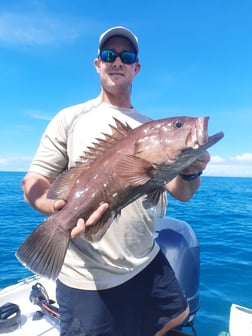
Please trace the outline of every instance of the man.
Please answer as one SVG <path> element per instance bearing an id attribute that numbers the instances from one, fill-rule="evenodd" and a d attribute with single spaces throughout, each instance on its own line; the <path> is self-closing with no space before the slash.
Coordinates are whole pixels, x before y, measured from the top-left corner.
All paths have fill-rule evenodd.
<path id="1" fill-rule="evenodd" d="M 155 218 L 144 209 L 141 198 L 123 209 L 121 215 L 115 219 L 102 239 L 94 243 L 86 240 L 83 234 L 86 226 L 94 224 L 110 205 L 104 204 L 93 213 L 87 221 L 80 218 L 71 233 L 71 239 L 64 263 L 57 282 L 57 297 L 61 318 L 61 336 L 77 335 L 96 336 L 162 336 L 177 325 L 181 324 L 188 314 L 187 302 L 180 289 L 172 269 L 153 238 L 154 224 Z M 41 140 L 39 147 L 29 170 L 23 181 L 24 198 L 37 210 L 48 215 L 60 210 L 64 205 L 64 200 L 54 201 L 47 199 L 47 193 L 53 181 L 64 169 L 74 166 L 86 148 L 102 133 L 110 133 L 109 124 L 114 124 L 113 116 L 134 128 L 150 119 L 139 113 L 133 108 L 131 100 L 132 83 L 141 68 L 138 58 L 138 39 L 132 32 L 123 27 L 113 27 L 101 35 L 99 42 L 98 56 L 93 63 L 100 77 L 101 91 L 97 98 L 84 103 L 67 108 L 59 112 L 49 124 Z M 188 201 L 200 185 L 200 174 L 209 161 L 209 154 L 206 152 L 186 170 L 167 185 L 167 191 L 181 201 Z"/>

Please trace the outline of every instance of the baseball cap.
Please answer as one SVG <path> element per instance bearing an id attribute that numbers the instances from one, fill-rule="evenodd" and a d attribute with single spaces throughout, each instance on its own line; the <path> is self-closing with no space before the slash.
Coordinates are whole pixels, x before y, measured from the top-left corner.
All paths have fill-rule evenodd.
<path id="1" fill-rule="evenodd" d="M 134 33 L 133 33 L 128 29 L 122 26 L 116 26 L 106 30 L 100 37 L 99 42 L 98 55 L 106 41 L 112 37 L 116 36 L 120 36 L 126 38 L 130 41 L 136 52 L 138 55 L 138 39 L 135 35 Z"/>

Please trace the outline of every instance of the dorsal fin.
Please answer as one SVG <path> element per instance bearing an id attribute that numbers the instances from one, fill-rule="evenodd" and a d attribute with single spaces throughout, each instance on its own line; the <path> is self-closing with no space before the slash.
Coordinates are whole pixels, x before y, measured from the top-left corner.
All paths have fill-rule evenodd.
<path id="1" fill-rule="evenodd" d="M 113 145 L 123 138 L 125 138 L 132 129 L 127 123 L 123 123 L 117 119 L 113 118 L 116 124 L 116 126 L 114 126 L 110 124 L 109 125 L 111 129 L 111 134 L 104 133 L 100 133 L 105 137 L 103 138 L 98 138 L 94 139 L 97 140 L 91 144 L 94 146 L 91 146 L 87 147 L 87 149 L 80 158 L 81 163 L 82 162 L 86 161 L 88 165 L 98 157 L 101 155 Z"/>
<path id="2" fill-rule="evenodd" d="M 111 134 L 103 133 L 104 139 L 95 139 L 97 140 L 103 144 L 105 143 L 103 142 L 110 143 L 111 145 L 113 144 L 119 140 L 127 136 L 129 131 L 133 129 L 126 123 L 127 124 L 125 124 L 115 118 L 113 118 L 116 124 L 116 126 L 114 126 L 110 124 L 109 125 L 112 131 L 112 133 Z"/>

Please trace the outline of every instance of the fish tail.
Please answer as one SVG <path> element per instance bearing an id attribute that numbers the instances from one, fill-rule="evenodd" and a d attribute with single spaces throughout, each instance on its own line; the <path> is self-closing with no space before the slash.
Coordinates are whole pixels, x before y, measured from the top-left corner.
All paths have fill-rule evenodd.
<path id="1" fill-rule="evenodd" d="M 17 258 L 22 264 L 33 272 L 54 280 L 57 278 L 63 264 L 70 237 L 69 231 L 64 230 L 61 226 L 56 224 L 54 218 L 50 217 L 40 224 L 27 238 L 19 248 L 16 253 Z"/>

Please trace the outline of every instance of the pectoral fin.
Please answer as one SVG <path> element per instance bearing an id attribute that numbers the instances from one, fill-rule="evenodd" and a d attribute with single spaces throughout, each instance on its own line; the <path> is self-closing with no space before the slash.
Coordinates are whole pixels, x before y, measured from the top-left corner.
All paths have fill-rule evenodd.
<path id="1" fill-rule="evenodd" d="M 117 167 L 118 169 L 118 176 L 125 179 L 125 181 L 129 183 L 133 186 L 136 187 L 142 185 L 143 185 L 149 181 L 153 175 L 153 171 L 155 170 L 155 166 L 150 162 L 138 157 L 131 155 L 127 156 L 121 160 Z"/>

